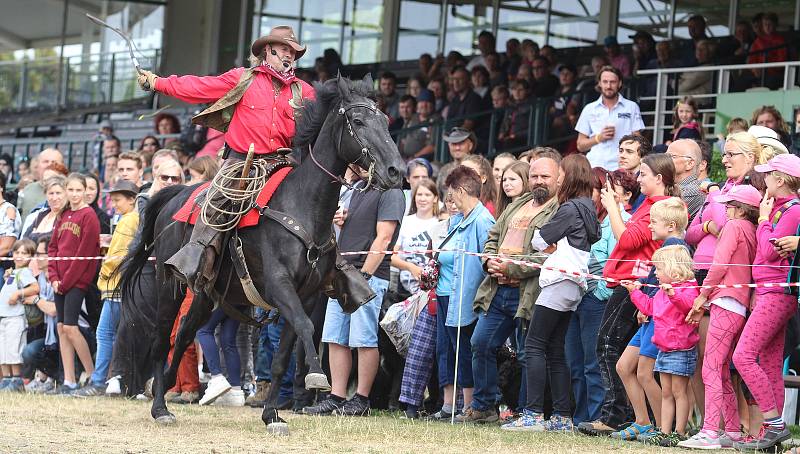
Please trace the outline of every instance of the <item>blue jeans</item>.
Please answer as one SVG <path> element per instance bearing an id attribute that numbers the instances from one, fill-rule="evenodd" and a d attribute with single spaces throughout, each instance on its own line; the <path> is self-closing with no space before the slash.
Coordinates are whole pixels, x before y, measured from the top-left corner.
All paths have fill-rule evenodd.
<path id="1" fill-rule="evenodd" d="M 211 375 L 217 375 L 222 373 L 219 350 L 220 348 L 215 341 L 214 332 L 217 326 L 221 324 L 220 340 L 222 344 L 221 346 L 225 359 L 227 378 L 230 384 L 235 387 L 241 386 L 241 364 L 236 341 L 236 337 L 240 322 L 229 317 L 219 308 L 212 312 L 210 320 L 197 331 L 197 338 L 202 348 Z"/>
<path id="2" fill-rule="evenodd" d="M 605 302 L 600 300 L 591 293 L 586 293 L 570 320 L 566 338 L 565 353 L 570 370 L 572 387 L 575 403 L 575 411 L 573 417 L 573 424 L 599 419 L 605 391 L 600 373 L 596 351 L 599 330 L 605 308 Z"/>
<path id="3" fill-rule="evenodd" d="M 258 381 L 272 381 L 271 372 L 271 367 L 273 356 L 278 350 L 281 333 L 286 322 L 284 317 L 279 317 L 277 324 L 270 324 L 262 326 L 259 339 L 258 349 L 254 366 L 254 372 Z M 295 354 L 292 353 L 288 367 L 281 383 L 280 394 L 280 398 L 293 398 L 293 378 L 295 374 Z M 257 312 L 257 319 L 263 315 L 264 310 L 260 308 L 256 308 Z"/>
<path id="4" fill-rule="evenodd" d="M 439 383 L 440 387 L 455 384 L 455 378 L 456 346 L 458 341 L 458 388 L 473 388 L 474 379 L 473 378 L 471 345 L 470 341 L 475 327 L 475 322 L 461 328 L 459 337 L 459 328 L 446 326 L 445 321 L 449 303 L 449 296 L 437 296 L 437 343 L 436 348 Z"/>
<path id="5" fill-rule="evenodd" d="M 499 392 L 498 387 L 497 354 L 498 350 L 515 331 L 518 322 L 514 319 L 519 303 L 519 288 L 499 286 L 495 295 L 487 311 L 480 314 L 471 339 L 472 351 L 472 364 L 474 383 L 474 395 L 472 405 L 474 409 L 483 411 L 493 409 L 498 401 Z"/>
<path id="6" fill-rule="evenodd" d="M 97 386 L 103 386 L 106 381 L 112 357 L 113 346 L 120 318 L 120 302 L 108 299 L 105 299 L 103 304 L 96 332 L 97 349 L 95 363 L 95 369 L 91 378 L 92 383 Z"/>

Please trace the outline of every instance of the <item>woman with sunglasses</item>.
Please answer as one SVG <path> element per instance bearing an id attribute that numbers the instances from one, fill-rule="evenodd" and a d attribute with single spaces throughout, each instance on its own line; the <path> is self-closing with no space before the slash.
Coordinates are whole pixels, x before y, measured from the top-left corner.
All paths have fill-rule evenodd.
<path id="1" fill-rule="evenodd" d="M 696 282 L 702 286 L 710 268 L 717 244 L 717 239 L 727 219 L 725 203 L 715 202 L 714 197 L 708 197 L 700 211 L 694 218 L 686 232 L 685 241 L 696 249 L 693 257 Z M 754 136 L 746 132 L 738 132 L 729 135 L 726 139 L 722 156 L 722 163 L 725 168 L 727 180 L 720 190 L 724 195 L 734 186 L 750 183 L 748 175 L 761 158 L 761 147 Z M 706 312 L 698 325 L 700 338 L 698 345 L 698 357 L 695 374 L 692 380 L 692 389 L 700 414 L 704 417 L 705 399 L 702 371 L 706 339 L 710 318 Z"/>

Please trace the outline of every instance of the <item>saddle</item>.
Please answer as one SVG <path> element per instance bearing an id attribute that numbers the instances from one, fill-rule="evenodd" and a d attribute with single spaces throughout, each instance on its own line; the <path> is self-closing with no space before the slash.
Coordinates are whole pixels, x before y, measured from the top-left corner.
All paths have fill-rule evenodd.
<path id="1" fill-rule="evenodd" d="M 235 228 L 226 233 L 222 245 L 227 244 L 234 268 L 227 275 L 226 291 L 234 272 L 240 281 L 248 300 L 254 305 L 262 308 L 268 312 L 274 307 L 263 299 L 261 294 L 255 286 L 247 266 L 242 243 L 238 235 L 239 229 L 258 225 L 261 216 L 265 216 L 278 224 L 302 241 L 307 250 L 306 259 L 312 270 L 308 275 L 300 288 L 306 287 L 314 277 L 318 277 L 317 263 L 320 258 L 337 249 L 332 229 L 330 239 L 320 246 L 300 223 L 290 215 L 268 207 L 268 202 L 281 183 L 292 169 L 292 163 L 284 158 L 278 158 L 270 167 L 270 175 L 254 200 L 253 206 L 242 215 Z M 351 313 L 377 296 L 361 273 L 337 254 L 334 270 L 322 278 L 325 295 L 337 299 L 345 312 Z M 187 201 L 173 217 L 175 221 L 194 225 L 201 211 L 201 207 L 210 183 L 204 183 L 195 189 Z M 247 314 L 242 312 L 226 301 L 224 296 L 213 290 L 210 295 L 216 306 L 220 307 L 231 317 L 244 323 L 256 326 L 261 326 L 276 319 L 257 321 Z M 223 261 L 217 260 L 218 267 Z M 216 278 L 220 276 L 218 268 Z"/>

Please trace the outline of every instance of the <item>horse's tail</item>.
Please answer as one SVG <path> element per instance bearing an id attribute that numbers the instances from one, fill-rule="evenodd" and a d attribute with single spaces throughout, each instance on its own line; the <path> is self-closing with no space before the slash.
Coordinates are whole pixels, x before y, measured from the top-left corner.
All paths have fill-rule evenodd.
<path id="1" fill-rule="evenodd" d="M 164 209 L 165 205 L 183 190 L 186 186 L 178 185 L 165 188 L 161 190 L 149 200 L 140 223 L 139 235 L 135 238 L 133 247 L 129 251 L 124 261 L 119 289 L 121 295 L 130 295 L 138 281 L 144 267 L 152 254 L 156 236 L 156 224 L 159 213 Z"/>

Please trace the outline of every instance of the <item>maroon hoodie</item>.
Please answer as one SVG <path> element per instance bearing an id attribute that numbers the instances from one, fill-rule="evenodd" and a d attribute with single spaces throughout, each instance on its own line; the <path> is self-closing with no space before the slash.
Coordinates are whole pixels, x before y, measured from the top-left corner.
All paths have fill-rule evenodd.
<path id="1" fill-rule="evenodd" d="M 54 226 L 52 237 L 48 249 L 48 256 L 52 258 L 57 257 L 73 257 L 98 256 L 100 251 L 99 245 L 100 225 L 96 214 L 90 206 L 86 206 L 76 211 L 67 209 L 61 213 Z M 48 277 L 51 282 L 60 281 L 59 294 L 66 294 L 70 289 L 77 288 L 86 291 L 97 275 L 97 262 L 84 260 L 50 260 L 48 264 Z"/>

